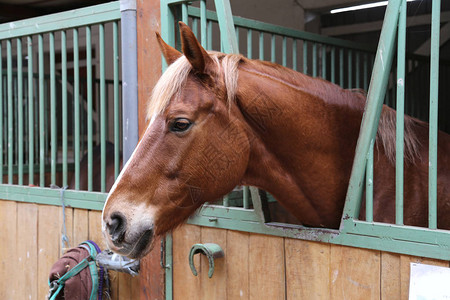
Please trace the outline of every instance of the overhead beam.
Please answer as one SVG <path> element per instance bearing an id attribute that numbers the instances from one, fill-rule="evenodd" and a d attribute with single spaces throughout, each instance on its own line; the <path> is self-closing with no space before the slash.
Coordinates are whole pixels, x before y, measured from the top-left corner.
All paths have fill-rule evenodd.
<path id="1" fill-rule="evenodd" d="M 381 29 L 384 20 L 370 22 L 348 25 L 336 26 L 330 27 L 326 27 L 321 29 L 321 34 L 329 36 L 336 36 L 354 34 L 370 32 L 382 30 Z M 412 16 L 407 18 L 407 26 L 410 27 L 422 25 L 427 25 L 431 23 L 431 14 L 426 14 L 424 15 Z M 450 11 L 446 11 L 441 13 L 441 23 L 445 23 L 450 21 Z"/>
<path id="2" fill-rule="evenodd" d="M 417 48 L 414 52 L 414 54 L 428 56 L 430 55 L 431 47 L 431 36 L 430 38 Z M 440 45 L 441 46 L 447 42 L 450 38 L 450 22 L 441 27 L 440 31 L 440 35 L 439 39 Z"/>
<path id="3" fill-rule="evenodd" d="M 301 0 L 296 2 L 302 7 L 302 8 L 306 10 L 311 10 L 322 11 L 326 9 L 330 9 L 346 7 L 361 4 L 370 3 L 368 2 L 373 2 L 373 0 L 319 0 L 321 1 L 313 0 Z"/>

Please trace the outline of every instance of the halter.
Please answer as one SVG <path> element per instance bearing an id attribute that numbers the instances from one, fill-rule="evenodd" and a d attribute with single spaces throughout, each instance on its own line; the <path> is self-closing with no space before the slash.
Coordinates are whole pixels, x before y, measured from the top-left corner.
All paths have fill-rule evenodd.
<path id="1" fill-rule="evenodd" d="M 69 271 L 60 278 L 51 282 L 49 280 L 49 291 L 48 300 L 54 300 L 64 287 L 65 286 L 65 282 L 82 271 L 84 268 L 89 267 L 92 283 L 92 287 L 91 294 L 89 300 L 95 300 L 98 293 L 99 287 L 99 278 L 96 264 L 95 260 L 98 253 L 100 249 L 93 241 L 85 241 L 79 245 L 89 251 L 89 256 L 84 259 Z M 101 268 L 101 273 L 103 273 L 103 268 Z M 101 296 L 98 298 L 101 299 Z"/>

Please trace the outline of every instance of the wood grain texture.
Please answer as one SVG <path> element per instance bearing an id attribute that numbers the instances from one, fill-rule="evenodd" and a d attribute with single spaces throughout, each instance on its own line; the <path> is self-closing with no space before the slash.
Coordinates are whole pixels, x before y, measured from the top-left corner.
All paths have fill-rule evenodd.
<path id="1" fill-rule="evenodd" d="M 380 298 L 380 252 L 378 251 L 335 245 L 332 245 L 331 250 L 330 270 L 331 272 L 331 290 L 330 299 L 348 300 L 359 299 L 371 299 L 375 300 Z"/>
<path id="2" fill-rule="evenodd" d="M 212 278 L 208 278 L 209 264 L 207 257 L 201 254 L 197 254 L 196 256 L 200 256 L 200 263 L 201 267 L 198 276 L 201 282 L 200 299 L 208 299 L 227 300 L 227 265 L 225 261 L 228 257 L 226 252 L 224 257 L 215 259 L 214 262 L 215 266 Z M 201 227 L 201 243 L 214 243 L 219 245 L 225 253 L 227 247 L 227 230 L 205 227 Z"/>
<path id="3" fill-rule="evenodd" d="M 313 242 L 286 238 L 285 243 L 286 269 L 286 277 L 287 299 L 322 299 L 327 300 L 330 296 L 330 244 L 325 244 Z"/>
<path id="4" fill-rule="evenodd" d="M 38 299 L 38 283 L 37 279 L 38 259 L 37 255 L 38 251 L 38 207 L 36 204 L 22 203 L 17 203 L 17 264 L 15 268 L 20 274 L 15 278 L 20 278 L 20 280 L 14 280 L 18 283 L 16 299 Z"/>
<path id="5" fill-rule="evenodd" d="M 284 246 L 284 239 L 280 237 L 268 236 L 256 234 L 251 234 L 249 241 L 249 267 L 250 297 L 251 300 L 270 299 L 276 300 L 277 299 L 285 299 L 285 269 Z"/>
<path id="6" fill-rule="evenodd" d="M 0 279 L 0 295 L 2 299 L 16 299 L 17 291 L 16 279 L 13 277 L 12 270 L 15 270 L 15 264 L 17 261 L 16 247 L 17 231 L 17 221 L 16 217 L 17 205 L 15 202 L 7 201 L 0 201 Z"/>
<path id="7" fill-rule="evenodd" d="M 82 242 L 87 240 L 89 237 L 89 229 L 88 210 L 82 209 L 74 209 L 73 220 L 73 238 L 71 242 L 71 247 L 78 245 Z"/>
<path id="8" fill-rule="evenodd" d="M 227 232 L 227 241 L 225 253 L 225 257 L 227 273 L 227 300 L 242 299 L 249 299 L 249 238 L 250 234 L 245 232 L 241 232 L 229 230 Z"/>
<path id="9" fill-rule="evenodd" d="M 400 258 L 399 254 L 390 253 L 386 252 L 381 252 L 381 300 L 397 299 L 401 299 L 401 286 L 400 281 L 401 277 Z"/>
<path id="10" fill-rule="evenodd" d="M 45 299 L 48 293 L 48 277 L 52 266 L 58 259 L 60 255 L 60 239 L 59 241 L 60 231 L 59 216 L 61 212 L 60 207 L 45 205 L 38 205 L 38 211 L 38 267 L 37 277 L 38 283 L 38 299 Z"/>
<path id="11" fill-rule="evenodd" d="M 200 276 L 194 276 L 191 271 L 188 260 L 190 250 L 193 245 L 201 241 L 201 231 L 200 227 L 193 225 L 184 225 L 173 232 L 173 295 L 175 300 L 194 299 L 199 299 L 200 286 Z M 197 254 L 194 258 L 194 262 L 197 270 L 201 270 L 200 262 L 200 258 Z"/>

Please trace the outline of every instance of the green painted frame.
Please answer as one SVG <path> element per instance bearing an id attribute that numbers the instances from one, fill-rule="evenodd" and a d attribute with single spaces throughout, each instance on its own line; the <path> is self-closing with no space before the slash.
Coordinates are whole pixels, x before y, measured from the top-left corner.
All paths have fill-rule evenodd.
<path id="1" fill-rule="evenodd" d="M 255 188 L 251 188 L 251 193 L 254 209 L 247 209 L 208 204 L 203 206 L 195 215 L 188 220 L 189 224 L 272 235 L 345 245 L 433 258 L 445 260 L 450 260 L 450 232 L 442 230 L 415 227 L 398 224 L 389 224 L 361 221 L 357 220 L 361 202 L 367 162 L 367 157 L 377 129 L 379 117 L 394 53 L 395 39 L 401 4 L 405 0 L 393 0 L 388 3 L 380 39 L 383 43 L 379 43 L 373 68 L 367 103 L 361 129 L 341 225 L 339 230 L 309 228 L 293 225 L 273 223 L 265 223 L 261 207 L 261 200 L 259 194 Z M 174 0 L 161 0 L 161 25 L 162 37 L 170 44 L 175 46 L 175 11 L 180 9 L 179 5 L 189 16 L 199 18 L 206 16 L 208 20 L 218 21 L 221 33 L 226 32 L 227 42 L 222 42 L 224 52 L 235 53 L 236 36 L 228 33 L 234 31 L 235 24 L 241 27 L 322 43 L 357 49 L 363 51 L 374 51 L 372 49 L 350 42 L 308 33 L 234 16 L 230 19 L 231 9 L 227 0 L 216 1 L 216 12 L 207 11 L 194 7 L 187 6 L 188 1 Z M 169 271 L 166 283 L 172 279 Z M 171 291 L 167 290 L 169 297 Z"/>

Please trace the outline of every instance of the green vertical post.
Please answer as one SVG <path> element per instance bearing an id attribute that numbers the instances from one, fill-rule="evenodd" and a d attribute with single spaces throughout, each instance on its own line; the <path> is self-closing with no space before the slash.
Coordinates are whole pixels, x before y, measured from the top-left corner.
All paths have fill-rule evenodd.
<path id="1" fill-rule="evenodd" d="M 274 34 L 272 34 L 271 37 L 271 62 L 275 63 L 276 59 L 276 38 Z"/>
<path id="2" fill-rule="evenodd" d="M 264 34 L 263 32 L 259 32 L 259 58 L 260 60 L 264 60 Z"/>
<path id="3" fill-rule="evenodd" d="M 74 164 L 75 190 L 79 190 L 80 186 L 80 99 L 79 97 L 80 93 L 79 70 L 79 57 L 78 34 L 78 30 L 76 27 L 73 31 L 73 51 L 74 55 L 73 59 L 74 69 L 74 74 L 73 72 L 74 80 L 73 94 L 74 100 L 74 137 L 73 141 L 74 145 Z"/>
<path id="4" fill-rule="evenodd" d="M 28 35 L 27 40 L 27 56 L 28 62 L 27 66 L 28 84 L 28 135 L 29 142 L 28 159 L 28 185 L 34 185 L 34 108 L 33 85 L 33 56 L 32 37 Z M 1 98 L 1 92 L 0 94 L 0 100 Z M 1 58 L 1 51 L 0 56 Z M 1 63 L 0 68 L 1 70 Z M 1 79 L 1 73 L 0 76 Z"/>
<path id="5" fill-rule="evenodd" d="M 172 300 L 173 298 L 173 241 L 172 236 L 170 233 L 166 235 L 165 240 L 165 266 L 164 264 L 165 272 L 165 299 L 168 300 Z"/>
<path id="6" fill-rule="evenodd" d="M 292 51 L 292 58 L 293 66 L 293 70 L 297 71 L 297 40 L 295 39 L 293 40 Z"/>
<path id="7" fill-rule="evenodd" d="M 287 40 L 286 36 L 283 36 L 282 43 L 282 65 L 286 67 L 287 65 Z"/>
<path id="8" fill-rule="evenodd" d="M 430 72 L 430 100 L 429 123 L 429 205 L 429 229 L 437 229 L 437 168 L 438 124 L 438 94 L 439 72 L 439 50 L 440 46 L 439 42 L 440 34 L 440 10 L 441 4 L 440 0 L 433 0 L 432 5 L 431 41 Z"/>
<path id="9" fill-rule="evenodd" d="M 23 125 L 24 127 L 23 112 L 23 76 L 22 53 L 22 42 L 20 37 L 17 40 L 17 100 L 18 122 L 18 182 L 19 185 L 23 185 L 23 166 L 24 134 L 24 130 Z"/>
<path id="10" fill-rule="evenodd" d="M 200 0 L 200 25 L 201 39 L 201 43 L 202 47 L 207 48 L 207 26 L 206 7 L 206 0 Z"/>
<path id="11" fill-rule="evenodd" d="M 235 53 L 235 54 L 239 53 L 239 49 L 237 41 L 234 30 L 234 24 L 233 17 L 229 0 L 214 0 L 215 4 L 216 10 L 218 17 L 219 25 L 221 36 L 221 44 L 223 45 L 225 53 Z"/>
<path id="12" fill-rule="evenodd" d="M 342 48 L 340 49 L 339 50 L 339 84 L 343 89 L 344 87 L 344 52 Z"/>
<path id="13" fill-rule="evenodd" d="M 55 42 L 54 33 L 50 31 L 49 38 L 50 64 L 50 116 L 51 136 L 50 140 L 51 146 L 51 184 L 56 185 L 56 173 L 57 151 L 57 136 L 56 105 L 56 89 L 55 66 Z"/>
<path id="14" fill-rule="evenodd" d="M 93 96 L 92 73 L 92 48 L 91 27 L 86 25 L 86 53 L 87 75 L 87 128 L 88 140 L 87 144 L 88 152 L 88 191 L 93 191 L 93 120 L 92 122 L 93 114 Z"/>
<path id="15" fill-rule="evenodd" d="M 68 117 L 67 93 L 67 42 L 66 31 L 61 31 L 61 61 L 62 89 L 62 93 L 61 97 L 62 103 L 62 159 L 63 161 L 62 182 L 63 187 L 68 186 L 68 164 L 67 160 L 68 144 L 68 139 L 67 135 L 68 127 L 67 121 Z"/>
<path id="16" fill-rule="evenodd" d="M 228 194 L 224 196 L 223 199 L 223 206 L 225 207 L 229 207 L 229 196 Z"/>
<path id="17" fill-rule="evenodd" d="M 4 138 L 3 134 L 4 130 L 3 123 L 4 125 L 4 117 L 0 120 L 0 183 L 3 183 L 3 171 L 4 163 L 3 159 L 4 149 Z M 4 100 L 3 79 L 3 66 L 2 59 L 0 59 L 0 116 L 4 116 L 4 111 L 3 110 L 4 104 L 3 100 Z M 2 45 L 0 40 L 0 57 L 2 57 Z"/>
<path id="18" fill-rule="evenodd" d="M 99 24 L 99 37 L 100 75 L 100 120 L 99 118 L 100 126 L 101 164 L 101 192 L 106 192 L 106 126 L 108 125 L 106 122 L 106 99 L 105 76 L 105 35 L 104 24 Z"/>
<path id="19" fill-rule="evenodd" d="M 308 43 L 307 41 L 303 41 L 303 69 L 302 69 L 304 74 L 308 74 Z"/>
<path id="20" fill-rule="evenodd" d="M 355 86 L 358 90 L 360 87 L 360 52 L 356 52 L 355 63 Z"/>
<path id="21" fill-rule="evenodd" d="M 397 56 L 397 94 L 396 107 L 397 105 L 396 114 L 396 224 L 403 225 L 403 203 L 404 181 L 404 123 L 404 106 L 405 84 L 405 63 L 406 41 L 406 9 L 407 5 L 406 0 L 403 0 L 401 6 L 398 29 Z"/>
<path id="22" fill-rule="evenodd" d="M 317 43 L 313 43 L 312 53 L 313 59 L 312 63 L 313 71 L 312 75 L 313 77 L 317 77 L 317 68 L 318 70 L 317 63 Z"/>
<path id="23" fill-rule="evenodd" d="M 331 82 L 334 83 L 335 83 L 335 48 L 336 50 L 335 46 L 332 46 L 331 51 Z"/>
<path id="24" fill-rule="evenodd" d="M 249 188 L 248 186 L 244 186 L 243 189 L 243 208 L 245 209 L 249 209 L 250 205 L 249 204 Z"/>
<path id="25" fill-rule="evenodd" d="M 118 32 L 118 23 L 116 20 L 113 24 L 113 68 L 114 84 L 113 88 L 114 108 L 114 170 L 115 178 L 117 178 L 119 174 L 120 166 L 120 113 L 119 84 L 119 50 L 118 39 L 119 41 Z"/>
<path id="26" fill-rule="evenodd" d="M 248 29 L 247 34 L 247 58 L 252 59 L 252 30 L 250 29 Z"/>
<path id="27" fill-rule="evenodd" d="M 192 30 L 197 39 L 198 39 L 198 20 L 197 18 L 193 18 L 192 25 Z"/>
<path id="28" fill-rule="evenodd" d="M 326 73 L 326 45 L 322 44 L 321 46 L 322 54 L 322 72 L 321 77 L 324 79 L 326 79 L 327 74 Z"/>
<path id="29" fill-rule="evenodd" d="M 13 116 L 14 112 L 13 105 L 13 85 L 12 62 L 12 47 L 11 40 L 7 39 L 7 91 L 8 115 L 7 113 L 8 119 L 8 184 L 13 184 L 13 161 L 14 147 L 13 149 L 14 141 L 14 137 Z"/>
<path id="30" fill-rule="evenodd" d="M 182 17 L 182 22 L 188 25 L 189 16 L 188 15 L 188 5 L 186 3 L 182 3 L 181 7 Z"/>
<path id="31" fill-rule="evenodd" d="M 350 48 L 347 53 L 348 55 L 348 71 L 347 69 L 348 75 L 348 87 L 349 89 L 353 88 L 352 81 L 353 83 L 352 72 L 352 51 Z"/>
<path id="32" fill-rule="evenodd" d="M 207 50 L 212 50 L 212 21 L 208 20 L 207 25 Z"/>
<path id="33" fill-rule="evenodd" d="M 46 134 L 45 125 L 45 110 L 44 79 L 44 57 L 43 36 L 41 33 L 38 37 L 38 60 L 39 68 L 38 72 L 39 82 L 39 140 L 39 150 L 40 178 L 40 187 L 45 187 L 45 138 Z"/>
<path id="34" fill-rule="evenodd" d="M 373 185 L 374 180 L 373 176 L 374 174 L 373 170 L 374 148 L 374 141 L 372 138 L 369 148 L 366 165 L 366 221 L 369 222 L 373 222 Z"/>

